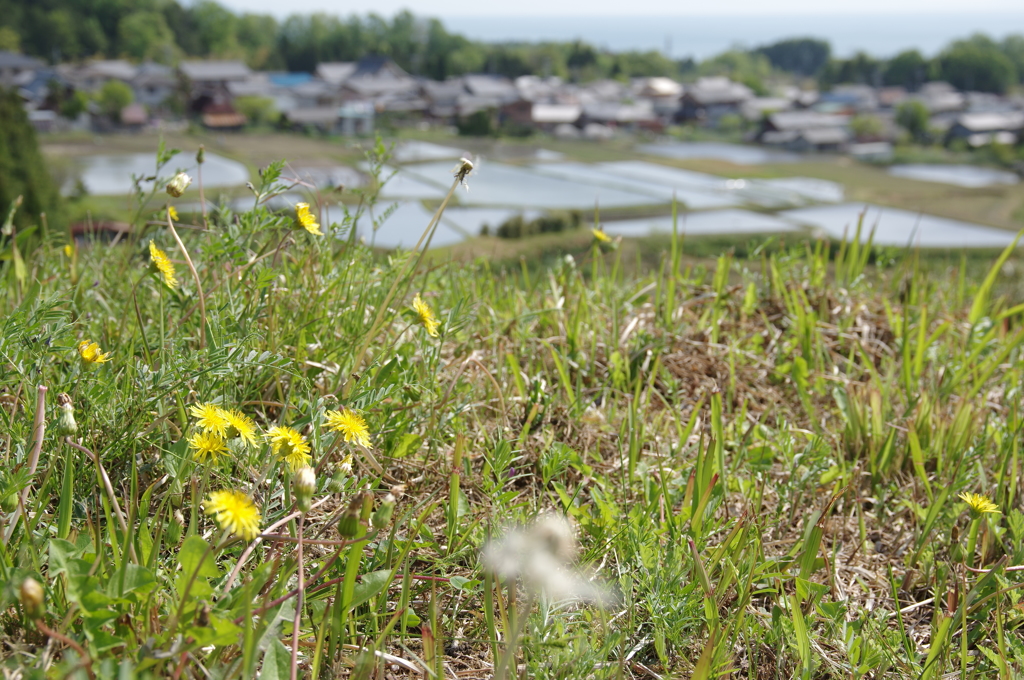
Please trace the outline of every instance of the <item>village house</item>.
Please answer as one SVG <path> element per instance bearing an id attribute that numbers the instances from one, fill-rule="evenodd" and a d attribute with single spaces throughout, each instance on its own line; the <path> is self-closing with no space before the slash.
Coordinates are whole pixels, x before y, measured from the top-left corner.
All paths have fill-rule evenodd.
<path id="1" fill-rule="evenodd" d="M 750 122 L 755 122 L 759 121 L 767 115 L 781 111 L 791 110 L 792 106 L 792 100 L 782 97 L 755 97 L 742 103 L 740 107 L 740 112 L 744 119 Z"/>
<path id="2" fill-rule="evenodd" d="M 966 107 L 966 97 L 947 82 L 933 81 L 924 84 L 913 97 L 924 104 L 932 114 L 961 111 Z"/>
<path id="3" fill-rule="evenodd" d="M 583 116 L 583 107 L 578 104 L 561 104 L 531 103 L 530 108 L 530 116 L 529 123 L 541 130 L 552 132 L 560 125 L 576 125 L 580 123 Z"/>
<path id="4" fill-rule="evenodd" d="M 585 133 L 588 125 L 597 124 L 612 129 L 641 129 L 658 132 L 664 130 L 664 125 L 654 110 L 653 104 L 649 101 L 640 101 L 635 103 L 615 102 L 597 102 L 583 105 L 583 112 L 578 124 L 583 126 Z"/>
<path id="5" fill-rule="evenodd" d="M 856 114 L 876 111 L 879 107 L 876 89 L 868 85 L 854 84 L 835 86 L 831 91 L 822 93 L 813 106 L 814 110 L 828 114 Z"/>
<path id="6" fill-rule="evenodd" d="M 964 113 L 957 117 L 947 133 L 947 142 L 962 140 L 972 147 L 984 146 L 994 142 L 1009 145 L 1014 145 L 1024 136 L 1024 111 L 1012 111 L 1010 112 L 971 113 Z"/>
<path id="7" fill-rule="evenodd" d="M 242 61 L 185 61 L 179 65 L 178 70 L 184 82 L 188 96 L 189 110 L 196 113 L 205 113 L 212 105 L 222 110 L 230 106 L 233 99 L 230 88 L 231 84 L 247 81 L 254 75 L 250 68 Z"/>
<path id="8" fill-rule="evenodd" d="M 443 81 L 435 81 L 424 79 L 421 83 L 421 93 L 428 103 L 427 115 L 436 121 L 447 123 L 453 123 L 458 115 L 459 98 L 467 94 L 462 77 L 454 77 Z"/>
<path id="9" fill-rule="evenodd" d="M 853 138 L 848 127 L 850 118 L 846 115 L 821 113 L 816 111 L 805 110 L 781 112 L 766 116 L 756 137 L 757 141 L 767 145 L 780 147 L 796 152 L 817 151 L 838 151 Z"/>
<path id="10" fill-rule="evenodd" d="M 377 112 L 425 112 L 428 107 L 428 102 L 421 94 L 418 82 L 388 57 L 378 56 L 368 56 L 357 62 L 354 70 L 340 85 L 342 102 L 356 100 L 371 102 Z"/>
<path id="11" fill-rule="evenodd" d="M 679 116 L 681 120 L 698 122 L 714 127 L 723 115 L 740 115 L 742 104 L 755 97 L 753 91 L 745 85 L 734 82 L 725 77 L 702 77 L 693 84 L 685 87 Z"/>
<path id="12" fill-rule="evenodd" d="M 45 64 L 40 60 L 17 53 L 6 51 L 0 51 L 0 87 L 10 88 L 22 86 L 32 79 L 36 71 L 45 68 Z"/>
<path id="13" fill-rule="evenodd" d="M 138 72 L 138 67 L 125 60 L 117 59 L 115 60 L 94 60 L 81 65 L 64 64 L 57 67 L 59 71 L 73 88 L 90 94 L 98 92 L 108 81 L 115 80 L 130 85 Z"/>
<path id="14" fill-rule="evenodd" d="M 661 118 L 667 123 L 671 123 L 678 115 L 681 105 L 681 99 L 683 92 L 683 86 L 670 78 L 662 77 L 639 78 L 634 84 L 632 90 L 636 99 L 641 99 L 649 101 L 655 114 Z"/>
<path id="15" fill-rule="evenodd" d="M 171 68 L 163 65 L 151 62 L 147 62 L 140 65 L 129 83 L 133 89 L 135 101 L 151 111 L 165 106 L 176 95 L 178 83 Z"/>
<path id="16" fill-rule="evenodd" d="M 554 76 L 544 78 L 533 75 L 523 75 L 515 79 L 514 83 L 520 99 L 529 102 L 554 102 L 564 94 L 565 89 L 562 79 Z"/>

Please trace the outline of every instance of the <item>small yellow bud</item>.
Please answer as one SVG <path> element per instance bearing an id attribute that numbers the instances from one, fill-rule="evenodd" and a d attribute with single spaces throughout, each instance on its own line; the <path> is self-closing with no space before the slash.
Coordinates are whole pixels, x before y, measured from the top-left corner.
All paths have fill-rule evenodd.
<path id="1" fill-rule="evenodd" d="M 315 471 L 309 466 L 304 466 L 296 472 L 293 481 L 293 492 L 295 496 L 296 504 L 300 511 L 307 512 L 311 509 L 312 503 L 312 497 L 316 490 L 316 484 Z"/>
<path id="2" fill-rule="evenodd" d="M 60 413 L 58 420 L 58 433 L 62 436 L 67 436 L 74 435 L 77 431 L 78 427 L 74 415 L 74 408 L 70 396 L 64 392 L 58 395 L 57 400 Z"/>
<path id="3" fill-rule="evenodd" d="M 166 539 L 166 543 L 172 546 L 176 546 L 180 541 L 184 528 L 185 520 L 181 509 L 174 511 L 169 522 L 165 528 Z"/>
<path id="4" fill-rule="evenodd" d="M 351 538 L 356 536 L 359 532 L 360 520 L 360 516 L 363 506 L 363 498 L 364 494 L 361 492 L 356 494 L 344 512 L 339 520 L 338 527 L 339 534 L 345 538 Z"/>
<path id="5" fill-rule="evenodd" d="M 38 619 L 42 617 L 44 610 L 44 592 L 42 586 L 32 578 L 28 577 L 22 583 L 19 590 L 19 598 L 27 617 L 32 620 Z"/>
<path id="6" fill-rule="evenodd" d="M 371 518 L 371 523 L 374 528 L 379 530 L 383 529 L 390 523 L 397 500 L 393 493 L 388 493 L 382 501 L 380 506 Z"/>

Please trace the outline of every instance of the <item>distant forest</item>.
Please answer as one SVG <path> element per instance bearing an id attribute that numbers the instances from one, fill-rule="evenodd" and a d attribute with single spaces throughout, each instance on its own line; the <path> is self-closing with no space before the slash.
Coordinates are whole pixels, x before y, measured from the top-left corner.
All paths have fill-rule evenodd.
<path id="1" fill-rule="evenodd" d="M 269 15 L 237 14 L 210 0 L 202 0 L 186 6 L 171 0 L 0 0 L 0 50 L 15 50 L 54 62 L 79 60 L 92 57 L 125 58 L 172 63 L 184 58 L 244 59 L 255 70 L 313 71 L 320 61 L 354 61 L 369 53 L 389 56 L 410 73 L 439 80 L 467 73 L 491 73 L 514 77 L 527 74 L 559 76 L 571 80 L 664 76 L 687 79 L 701 75 L 728 75 L 763 93 L 775 77 L 786 73 L 796 78 L 815 79 L 824 88 L 841 83 L 903 86 L 913 90 L 928 80 L 946 80 L 961 89 L 1005 93 L 1019 86 L 1024 78 L 1024 35 L 1015 35 L 998 42 L 980 34 L 954 42 L 932 58 L 911 49 L 886 60 L 860 53 L 846 60 L 833 57 L 828 42 L 807 38 L 791 39 L 748 51 L 732 50 L 697 64 L 691 59 L 673 60 L 656 51 L 610 53 L 579 41 L 559 43 L 481 43 L 447 31 L 440 21 L 402 12 L 389 19 L 374 15 L 344 18 L 325 14 L 293 15 L 281 22 Z"/>

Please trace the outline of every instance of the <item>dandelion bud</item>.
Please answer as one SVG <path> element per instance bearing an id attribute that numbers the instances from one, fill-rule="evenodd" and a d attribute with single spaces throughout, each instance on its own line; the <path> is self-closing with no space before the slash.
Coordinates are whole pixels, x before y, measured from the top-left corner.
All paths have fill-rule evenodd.
<path id="1" fill-rule="evenodd" d="M 192 181 L 190 176 L 183 172 L 179 172 L 172 180 L 167 183 L 166 188 L 167 193 L 173 197 L 181 197 Z"/>
<path id="2" fill-rule="evenodd" d="M 358 493 L 352 500 L 340 518 L 338 525 L 339 534 L 344 538 L 352 538 L 359 532 L 360 516 L 363 505 L 363 493 Z"/>
<path id="3" fill-rule="evenodd" d="M 393 493 L 388 493 L 383 500 L 381 504 L 371 518 L 371 524 L 374 528 L 379 530 L 383 529 L 390 523 L 397 500 Z"/>
<path id="4" fill-rule="evenodd" d="M 34 620 L 42 617 L 44 609 L 44 594 L 42 586 L 36 581 L 29 576 L 22 583 L 19 590 L 19 599 L 24 609 L 27 618 Z"/>
<path id="5" fill-rule="evenodd" d="M 205 160 L 205 145 L 200 145 L 196 154 L 196 160 L 199 165 L 203 164 Z"/>
<path id="6" fill-rule="evenodd" d="M 57 398 L 58 406 L 60 411 L 58 421 L 58 433 L 62 436 L 70 436 L 76 434 L 78 427 L 74 415 L 74 408 L 70 396 L 65 393 L 60 393 Z"/>
<path id="7" fill-rule="evenodd" d="M 295 475 L 293 481 L 293 491 L 298 509 L 303 512 L 307 512 L 311 509 L 312 503 L 312 497 L 316 490 L 316 482 L 314 470 L 308 466 L 302 466 Z"/>
<path id="8" fill-rule="evenodd" d="M 327 490 L 331 493 L 339 493 L 344 490 L 344 482 L 348 475 L 339 466 L 335 469 L 329 482 L 328 481 Z"/>
<path id="9" fill-rule="evenodd" d="M 13 512 L 17 506 L 17 496 L 14 492 L 0 498 L 0 510 L 6 513 Z"/>
<path id="10" fill-rule="evenodd" d="M 181 509 L 174 511 L 165 529 L 166 537 L 166 542 L 170 545 L 174 546 L 178 544 L 181 538 L 184 528 L 185 520 Z"/>

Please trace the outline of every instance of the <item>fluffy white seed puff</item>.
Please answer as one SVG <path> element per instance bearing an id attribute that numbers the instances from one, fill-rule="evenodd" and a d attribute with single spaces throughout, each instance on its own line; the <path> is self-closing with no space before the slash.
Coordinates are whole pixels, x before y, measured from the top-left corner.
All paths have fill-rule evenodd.
<path id="1" fill-rule="evenodd" d="M 529 527 L 511 531 L 502 538 L 488 544 L 483 551 L 483 561 L 486 567 L 501 579 L 521 578 L 526 589 L 555 600 L 574 599 L 597 602 L 604 602 L 610 599 L 608 593 L 585 578 L 575 570 L 572 564 L 577 552 L 577 546 L 572 525 L 561 516 L 550 514 L 541 517 Z"/>

